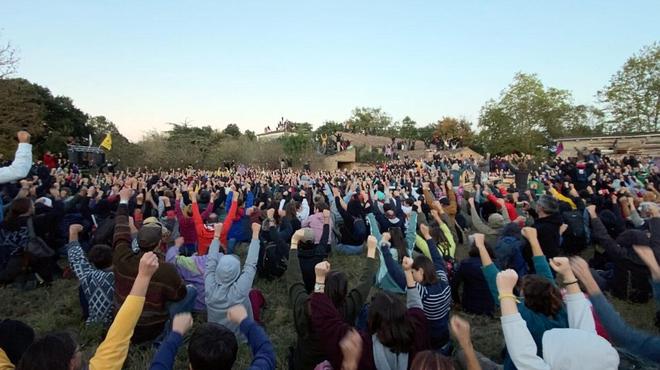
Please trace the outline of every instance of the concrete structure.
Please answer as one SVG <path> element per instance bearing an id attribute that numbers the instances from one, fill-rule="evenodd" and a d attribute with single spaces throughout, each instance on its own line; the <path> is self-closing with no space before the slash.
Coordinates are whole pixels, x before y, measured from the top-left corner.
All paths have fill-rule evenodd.
<path id="1" fill-rule="evenodd" d="M 287 131 L 270 131 L 272 132 L 257 134 L 256 137 L 258 141 L 263 141 L 274 140 L 279 138 L 285 135 L 291 133 Z"/>
<path id="2" fill-rule="evenodd" d="M 656 133 L 621 135 L 587 137 L 570 137 L 558 139 L 558 143 L 562 143 L 564 148 L 560 155 L 561 158 L 574 157 L 577 155 L 576 149 L 583 150 L 585 147 L 590 150 L 595 148 L 599 148 L 603 154 L 614 156 L 632 155 L 657 157 L 660 156 L 660 132 Z"/>
<path id="3" fill-rule="evenodd" d="M 323 158 L 321 165 L 323 169 L 329 171 L 333 171 L 339 169 L 354 169 L 358 165 L 356 162 L 356 149 L 353 147 L 349 149 Z"/>

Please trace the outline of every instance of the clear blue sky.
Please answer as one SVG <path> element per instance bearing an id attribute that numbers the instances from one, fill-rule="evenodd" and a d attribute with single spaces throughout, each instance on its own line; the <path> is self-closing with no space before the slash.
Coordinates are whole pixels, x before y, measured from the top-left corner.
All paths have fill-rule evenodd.
<path id="1" fill-rule="evenodd" d="M 308 121 L 316 126 L 327 120 L 344 121 L 355 106 L 381 107 L 397 121 L 408 114 L 422 126 L 445 115 L 463 116 L 476 123 L 482 103 L 497 96 L 517 71 L 537 73 L 546 85 L 572 90 L 577 103 L 593 103 L 596 91 L 605 85 L 613 73 L 638 49 L 660 38 L 660 0 L 637 1 L 603 0 L 508 1 L 230 1 L 3 1 L 0 19 L 3 40 L 9 40 L 19 48 L 21 60 L 18 75 L 50 88 L 54 94 L 71 96 L 78 107 L 90 114 L 108 116 L 130 139 L 137 139 L 148 129 L 167 129 L 166 122 L 190 121 L 196 125 L 209 124 L 220 129 L 230 122 L 260 132 L 283 116 L 293 121 Z"/>

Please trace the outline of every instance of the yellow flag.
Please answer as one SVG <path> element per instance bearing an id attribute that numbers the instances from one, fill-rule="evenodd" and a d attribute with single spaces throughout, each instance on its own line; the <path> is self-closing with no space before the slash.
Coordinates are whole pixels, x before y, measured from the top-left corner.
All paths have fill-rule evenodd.
<path id="1" fill-rule="evenodd" d="M 112 141 L 111 134 L 107 132 L 106 136 L 100 145 L 100 147 L 102 147 L 108 150 L 111 150 L 112 146 Z"/>

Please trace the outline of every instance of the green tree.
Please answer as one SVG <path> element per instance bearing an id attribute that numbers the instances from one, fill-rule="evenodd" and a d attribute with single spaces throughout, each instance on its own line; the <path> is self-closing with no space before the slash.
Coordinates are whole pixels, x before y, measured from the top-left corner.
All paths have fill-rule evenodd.
<path id="1" fill-rule="evenodd" d="M 511 84 L 500 95 L 499 100 L 490 100 L 483 106 L 480 113 L 479 124 L 481 131 L 479 135 L 479 142 L 487 151 L 508 153 L 517 150 L 528 153 L 539 152 L 550 146 L 554 138 L 563 136 L 564 129 L 574 118 L 574 108 L 570 92 L 550 87 L 546 89 L 537 76 L 533 74 L 518 73 Z"/>
<path id="2" fill-rule="evenodd" d="M 660 111 L 660 43 L 656 42 L 643 48 L 636 54 L 629 58 L 620 70 L 613 75 L 608 85 L 598 92 L 598 97 L 605 105 L 605 110 L 608 114 L 608 124 L 610 129 L 621 132 L 654 132 L 659 130 L 658 123 Z"/>
<path id="3" fill-rule="evenodd" d="M 66 144 L 69 138 L 73 138 L 81 142 L 83 138 L 87 138 L 91 132 L 87 125 L 87 115 L 76 107 L 70 98 L 62 96 L 55 96 L 46 88 L 23 79 L 0 79 L 0 142 L 2 149 L 9 148 L 12 138 L 20 127 L 26 127 L 31 133 L 33 137 L 32 141 L 36 147 L 38 155 L 48 150 L 55 152 L 62 152 L 66 150 Z"/>
<path id="4" fill-rule="evenodd" d="M 223 133 L 230 136 L 234 137 L 238 137 L 241 135 L 241 131 L 237 124 L 232 123 L 228 125 L 227 125 L 223 131 L 221 132 Z"/>
<path id="5" fill-rule="evenodd" d="M 443 139 L 454 138 L 460 139 L 463 146 L 469 146 L 474 141 L 475 135 L 470 122 L 463 118 L 459 119 L 451 117 L 444 117 L 437 122 L 433 134 L 438 136 Z"/>
<path id="6" fill-rule="evenodd" d="M 254 131 L 250 130 L 246 130 L 244 133 L 244 134 L 249 140 L 254 141 L 256 139 L 256 135 Z"/>
<path id="7" fill-rule="evenodd" d="M 291 129 L 293 132 L 300 133 L 304 133 L 308 134 L 312 132 L 313 128 L 311 124 L 307 122 L 297 123 L 299 122 L 292 122 L 291 125 Z"/>
<path id="8" fill-rule="evenodd" d="M 351 131 L 368 135 L 382 135 L 386 133 L 388 128 L 392 123 L 392 118 L 380 108 L 356 107 L 352 112 L 351 117 L 346 121 Z"/>
<path id="9" fill-rule="evenodd" d="M 402 119 L 399 136 L 402 138 L 411 139 L 418 139 L 418 131 L 416 127 L 417 123 L 408 116 L 406 116 Z"/>
<path id="10" fill-rule="evenodd" d="M 338 131 L 342 131 L 344 130 L 344 126 L 342 124 L 335 121 L 325 121 L 324 123 L 315 130 L 315 135 L 331 135 Z"/>
<path id="11" fill-rule="evenodd" d="M 309 154 L 312 148 L 312 143 L 310 135 L 306 133 L 299 132 L 294 134 L 288 134 L 284 136 L 279 139 L 282 145 L 284 153 L 285 154 L 296 162 L 300 162 L 304 154 Z"/>

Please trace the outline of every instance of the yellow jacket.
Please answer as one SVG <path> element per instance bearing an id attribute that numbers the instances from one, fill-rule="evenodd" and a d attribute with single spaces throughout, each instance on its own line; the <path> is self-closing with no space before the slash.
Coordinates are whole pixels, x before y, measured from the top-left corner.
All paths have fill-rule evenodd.
<path id="1" fill-rule="evenodd" d="M 565 196 L 559 192 L 553 187 L 551 187 L 550 190 L 551 193 L 557 200 L 565 202 L 569 204 L 574 211 L 577 208 L 573 200 Z"/>
<path id="2" fill-rule="evenodd" d="M 0 348 L 0 370 L 14 370 L 15 366 L 11 363 L 7 355 L 2 348 L 1 350 Z"/>
<path id="3" fill-rule="evenodd" d="M 99 346 L 89 364 L 89 370 L 121 370 L 127 356 L 131 338 L 138 320 L 141 315 L 146 297 L 129 295 L 122 305 L 115 318 L 109 330 L 105 339 Z"/>

